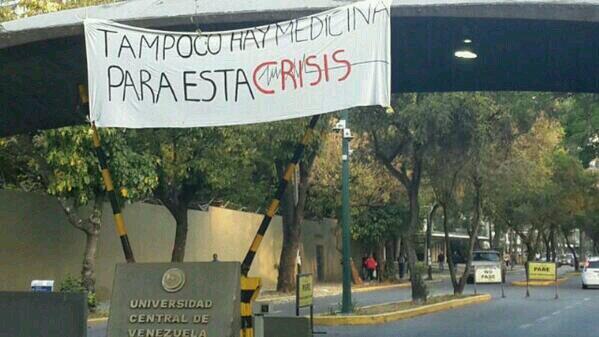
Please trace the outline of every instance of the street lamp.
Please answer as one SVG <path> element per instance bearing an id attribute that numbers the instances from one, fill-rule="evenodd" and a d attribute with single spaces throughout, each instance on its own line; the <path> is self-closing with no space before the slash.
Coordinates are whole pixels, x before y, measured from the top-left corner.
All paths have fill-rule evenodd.
<path id="1" fill-rule="evenodd" d="M 344 110 L 341 114 L 341 118 L 334 128 L 335 131 L 341 132 L 343 138 L 342 143 L 342 210 L 341 214 L 342 226 L 342 258 L 343 280 L 342 303 L 342 313 L 351 313 L 352 308 L 351 287 L 351 276 L 350 239 L 350 218 L 349 169 L 349 162 L 350 150 L 349 143 L 353 137 L 351 131 L 348 127 L 348 111 Z"/>

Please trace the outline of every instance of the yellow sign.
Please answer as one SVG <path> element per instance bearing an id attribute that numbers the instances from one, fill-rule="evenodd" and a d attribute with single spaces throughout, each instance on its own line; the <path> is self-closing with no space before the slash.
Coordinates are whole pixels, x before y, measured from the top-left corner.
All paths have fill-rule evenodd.
<path id="1" fill-rule="evenodd" d="M 313 301 L 313 282 L 311 274 L 298 274 L 297 291 L 297 303 L 298 307 L 307 307 L 312 305 Z"/>
<path id="2" fill-rule="evenodd" d="M 551 262 L 528 262 L 528 280 L 557 280 L 557 275 L 556 264 Z"/>

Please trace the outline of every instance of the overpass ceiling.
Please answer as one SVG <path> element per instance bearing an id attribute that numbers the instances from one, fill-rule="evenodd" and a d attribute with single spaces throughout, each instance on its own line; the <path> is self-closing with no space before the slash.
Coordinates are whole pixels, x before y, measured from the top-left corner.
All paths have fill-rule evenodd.
<path id="1" fill-rule="evenodd" d="M 396 92 L 517 90 L 585 92 L 599 92 L 599 1 L 460 1 L 407 0 L 394 2 L 392 12 L 392 90 Z M 86 117 L 77 110 L 77 84 L 87 82 L 82 22 L 85 17 L 104 18 L 139 26 L 161 29 L 191 31 L 199 27 L 205 31 L 225 30 L 270 23 L 310 14 L 352 2 L 341 0 L 245 0 L 196 1 L 190 0 L 134 0 L 107 5 L 64 11 L 3 23 L 0 27 L 0 136 L 82 123 Z M 453 52 L 463 48 L 465 38 L 473 41 L 466 46 L 478 55 L 477 59 L 467 60 L 455 58 Z"/>

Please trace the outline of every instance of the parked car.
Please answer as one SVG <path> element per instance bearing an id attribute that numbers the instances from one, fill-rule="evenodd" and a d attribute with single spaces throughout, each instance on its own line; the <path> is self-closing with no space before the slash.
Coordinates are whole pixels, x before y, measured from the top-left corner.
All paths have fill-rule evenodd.
<path id="1" fill-rule="evenodd" d="M 490 250 L 474 250 L 473 253 L 472 267 L 483 266 L 495 266 L 500 268 L 502 277 L 502 283 L 505 283 L 507 270 L 507 267 L 502 258 L 500 253 L 496 251 Z M 467 283 L 474 283 L 474 268 L 472 268 L 467 279 Z"/>
<path id="2" fill-rule="evenodd" d="M 599 286 L 599 257 L 590 257 L 586 262 L 582 274 L 582 289 L 586 289 L 593 286 Z"/>
<path id="3" fill-rule="evenodd" d="M 563 266 L 565 265 L 574 267 L 574 258 L 573 254 L 569 253 L 570 254 L 563 254 L 559 256 L 558 261 L 558 266 Z"/>

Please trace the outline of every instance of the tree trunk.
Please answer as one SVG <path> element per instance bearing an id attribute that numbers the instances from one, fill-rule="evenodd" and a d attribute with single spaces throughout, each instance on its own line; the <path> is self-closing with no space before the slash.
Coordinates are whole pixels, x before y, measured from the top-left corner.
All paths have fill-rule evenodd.
<path id="1" fill-rule="evenodd" d="M 295 207 L 293 197 L 294 192 L 292 188 L 288 188 L 281 202 L 283 234 L 283 240 L 281 253 L 279 263 L 279 270 L 277 284 L 277 291 L 284 292 L 292 292 L 295 288 L 296 262 L 297 252 L 301 235 L 301 228 L 295 215 Z"/>
<path id="2" fill-rule="evenodd" d="M 95 286 L 96 282 L 95 271 L 97 250 L 97 246 L 99 237 L 99 227 L 98 230 L 85 231 L 86 238 L 86 242 L 83 261 L 81 273 L 82 280 L 82 284 L 87 291 L 91 293 L 95 293 Z"/>
<path id="3" fill-rule="evenodd" d="M 492 249 L 496 250 L 499 246 L 501 238 L 502 237 L 504 233 L 503 234 L 500 230 L 499 231 L 495 225 L 493 225 L 493 229 L 494 235 L 491 231 L 490 235 L 493 235 L 491 240 L 490 241 L 491 245 L 491 249 Z M 507 248 L 507 251 L 510 252 L 511 250 L 511 248 Z"/>
<path id="4" fill-rule="evenodd" d="M 472 254 L 473 250 L 478 238 L 478 232 L 480 227 L 481 209 L 481 183 L 478 177 L 476 177 L 474 182 L 475 192 L 475 214 L 473 224 L 472 232 L 470 236 L 467 254 L 468 254 L 464 271 L 459 283 L 458 288 L 453 290 L 455 294 L 462 294 L 465 287 L 468 276 L 471 268 L 472 262 Z"/>
<path id="5" fill-rule="evenodd" d="M 448 223 L 447 219 L 448 215 L 447 204 L 443 204 L 443 221 L 444 237 L 446 249 L 446 258 L 448 263 L 448 267 L 452 284 L 454 290 L 454 294 L 457 294 L 456 291 L 458 288 L 458 284 L 456 276 L 455 265 L 453 259 L 453 250 L 451 245 L 451 241 L 449 235 Z"/>
<path id="6" fill-rule="evenodd" d="M 414 245 L 415 241 L 413 236 L 408 235 L 405 243 L 408 254 L 408 262 L 410 269 L 410 276 L 412 291 L 412 301 L 415 303 L 425 303 L 427 300 L 428 292 L 419 270 L 416 265 L 417 257 Z M 418 230 L 419 220 L 419 202 L 418 198 L 419 186 L 419 171 L 415 168 L 413 173 L 414 177 L 412 179 L 409 191 L 408 189 L 410 206 L 410 232 L 415 234 Z"/>
<path id="7" fill-rule="evenodd" d="M 432 266 L 431 255 L 430 250 L 431 252 L 432 237 L 433 221 L 434 215 L 439 205 L 436 202 L 429 213 L 427 221 L 427 228 L 425 244 L 425 263 L 427 266 L 428 277 L 426 278 L 429 280 L 433 280 L 432 273 Z"/>
<path id="8" fill-rule="evenodd" d="M 174 209 L 173 217 L 175 218 L 176 224 L 175 238 L 172 253 L 171 262 L 183 262 L 185 257 L 186 245 L 188 230 L 188 216 L 187 203 L 183 203 L 179 202 Z"/>
<path id="9" fill-rule="evenodd" d="M 288 187 L 281 202 L 281 206 L 283 227 L 283 243 L 279 263 L 277 285 L 277 291 L 284 292 L 290 292 L 295 290 L 296 263 L 297 251 L 302 240 L 301 233 L 301 226 L 303 222 L 308 189 L 310 184 L 310 173 L 316 157 L 315 152 L 306 158 L 306 162 L 299 165 L 299 170 L 298 199 L 296 204 L 294 198 L 295 192 L 293 188 Z M 284 171 L 284 167 L 278 164 L 280 176 Z"/>
<path id="10" fill-rule="evenodd" d="M 556 261 L 557 263 L 557 237 L 556 232 L 554 228 L 553 227 L 550 234 L 551 254 L 551 261 L 555 263 Z"/>
<path id="11" fill-rule="evenodd" d="M 545 247 L 545 257 L 547 262 L 548 262 L 552 259 L 551 258 L 550 241 L 546 234 L 543 234 L 542 237 Z"/>
<path id="12" fill-rule="evenodd" d="M 95 288 L 96 280 L 95 271 L 97 250 L 97 246 L 102 223 L 102 217 L 104 194 L 99 191 L 95 198 L 91 215 L 86 219 L 80 217 L 75 208 L 70 205 L 64 198 L 57 198 L 71 225 L 85 234 L 86 238 L 86 243 L 83 258 L 81 272 L 81 279 L 82 285 L 88 293 L 95 293 Z M 93 312 L 96 308 L 90 306 L 89 310 Z"/>
<path id="13" fill-rule="evenodd" d="M 171 256 L 171 262 L 183 262 L 185 258 L 186 245 L 188 230 L 188 205 L 195 193 L 195 191 L 185 186 L 179 187 L 162 186 L 155 195 L 167 209 L 175 221 L 175 236 Z"/>
<path id="14" fill-rule="evenodd" d="M 563 235 L 564 235 L 566 244 L 568 248 L 573 255 L 574 261 L 574 267 L 576 272 L 578 272 L 580 268 L 579 269 L 579 265 L 578 256 L 576 250 L 571 244 L 569 238 L 569 233 L 565 231 L 564 230 Z"/>

